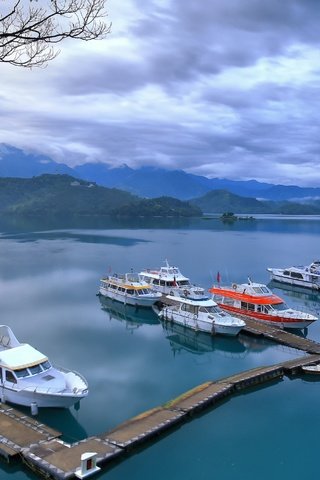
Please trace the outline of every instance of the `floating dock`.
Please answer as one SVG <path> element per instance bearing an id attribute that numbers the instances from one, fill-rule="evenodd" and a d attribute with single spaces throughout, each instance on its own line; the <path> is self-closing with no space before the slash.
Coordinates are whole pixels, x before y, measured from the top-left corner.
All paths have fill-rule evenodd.
<path id="1" fill-rule="evenodd" d="M 95 452 L 97 468 L 110 468 L 114 462 L 123 459 L 136 449 L 149 445 L 151 441 L 158 439 L 165 432 L 171 431 L 191 419 L 193 415 L 217 405 L 225 399 L 256 386 L 279 381 L 285 376 L 300 374 L 303 366 L 320 362 L 320 344 L 299 336 L 246 318 L 246 334 L 264 337 L 281 344 L 306 352 L 307 355 L 271 366 L 261 367 L 238 373 L 222 379 L 209 381 L 192 389 L 167 403 L 145 412 L 125 422 L 112 430 L 69 445 L 60 439 L 62 434 L 8 406 L 0 403 L 0 455 L 8 461 L 15 456 L 23 460 L 24 464 L 40 475 L 50 479 L 64 480 L 76 478 L 82 457 L 89 452 Z"/>

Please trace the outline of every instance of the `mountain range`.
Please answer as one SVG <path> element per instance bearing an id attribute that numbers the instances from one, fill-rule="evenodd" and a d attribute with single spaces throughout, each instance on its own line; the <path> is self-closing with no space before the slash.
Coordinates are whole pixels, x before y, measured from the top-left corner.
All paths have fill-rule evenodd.
<path id="1" fill-rule="evenodd" d="M 181 200 L 188 200 L 203 196 L 213 190 L 225 190 L 239 196 L 264 200 L 281 201 L 293 201 L 301 203 L 313 203 L 320 198 L 320 188 L 279 185 L 259 182 L 255 180 L 243 181 L 238 181 L 216 178 L 209 178 L 202 176 L 190 174 L 182 170 L 171 170 L 149 166 L 133 169 L 126 165 L 115 168 L 105 163 L 88 163 L 71 168 L 65 164 L 55 162 L 46 156 L 27 153 L 10 145 L 0 144 L 0 177 L 14 177 L 29 178 L 43 174 L 66 174 L 81 179 L 93 182 L 102 186 L 124 190 L 140 197 L 153 198 L 164 196 L 174 197 Z"/>

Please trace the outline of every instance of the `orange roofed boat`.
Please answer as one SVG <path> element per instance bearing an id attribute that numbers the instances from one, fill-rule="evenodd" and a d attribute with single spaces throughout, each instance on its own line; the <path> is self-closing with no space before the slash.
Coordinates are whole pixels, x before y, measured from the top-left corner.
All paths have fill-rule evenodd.
<path id="1" fill-rule="evenodd" d="M 248 283 L 238 284 L 233 284 L 230 286 L 214 286 L 209 290 L 213 295 L 213 299 L 222 309 L 235 314 L 241 314 L 272 325 L 277 327 L 291 329 L 289 328 L 300 329 L 305 328 L 318 318 L 306 312 L 298 311 L 288 307 L 283 300 L 272 292 L 266 285 L 253 282 L 248 278 Z"/>

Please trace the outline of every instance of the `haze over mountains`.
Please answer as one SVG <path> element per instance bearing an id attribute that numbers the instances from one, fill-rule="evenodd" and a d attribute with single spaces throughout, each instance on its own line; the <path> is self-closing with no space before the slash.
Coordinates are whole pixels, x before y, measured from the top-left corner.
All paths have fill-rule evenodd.
<path id="1" fill-rule="evenodd" d="M 89 181 L 95 182 L 99 185 L 124 190 L 141 197 L 154 198 L 162 196 L 168 196 L 183 200 L 193 199 L 204 195 L 213 190 L 226 190 L 238 196 L 258 199 L 278 201 L 289 201 L 313 203 L 320 199 L 320 188 L 310 188 L 295 186 L 274 185 L 253 180 L 245 181 L 236 181 L 216 178 L 210 179 L 206 177 L 190 174 L 180 170 L 170 170 L 149 166 L 143 167 L 135 170 L 126 165 L 116 168 L 100 163 L 88 163 L 72 168 L 64 164 L 58 163 L 44 156 L 26 153 L 12 146 L 0 144 L 0 177 L 14 177 L 29 178 L 46 173 L 57 174 L 66 174 Z"/>

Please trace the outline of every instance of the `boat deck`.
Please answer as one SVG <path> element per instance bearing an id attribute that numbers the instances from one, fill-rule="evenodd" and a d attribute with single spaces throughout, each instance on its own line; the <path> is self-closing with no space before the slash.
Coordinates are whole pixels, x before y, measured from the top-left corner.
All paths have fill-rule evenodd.
<path id="1" fill-rule="evenodd" d="M 247 323 L 245 333 L 251 335 L 267 338 L 273 341 L 307 353 L 297 358 L 274 365 L 256 368 L 220 379 L 213 379 L 186 392 L 180 396 L 124 422 L 110 431 L 94 436 L 73 444 L 67 444 L 60 439 L 61 434 L 14 409 L 6 405 L 0 404 L 0 454 L 9 461 L 13 457 L 19 456 L 27 467 L 45 477 L 55 479 L 68 479 L 75 478 L 77 470 L 80 466 L 80 458 L 83 453 L 92 452 L 97 453 L 97 466 L 107 468 L 113 467 L 115 461 L 123 460 L 133 452 L 160 438 L 162 433 L 172 431 L 192 418 L 196 418 L 197 413 L 218 405 L 226 399 L 260 385 L 269 385 L 282 380 L 283 376 L 303 375 L 302 367 L 320 361 L 320 344 L 313 341 L 279 329 L 262 324 L 251 319 L 246 319 Z"/>

